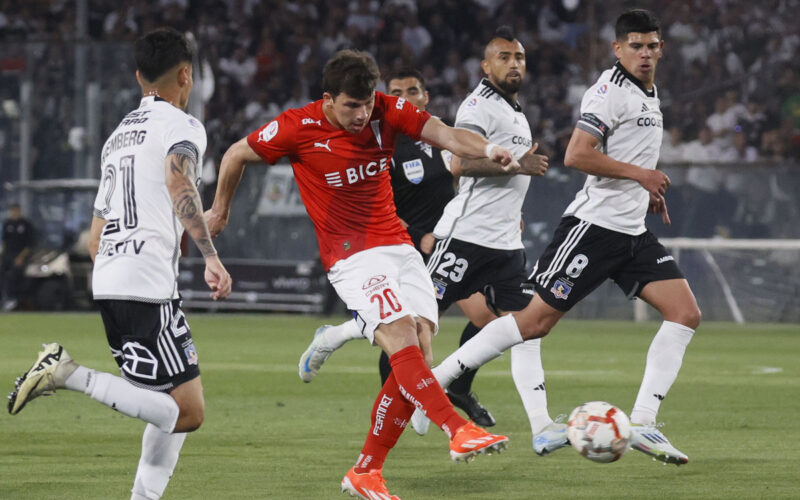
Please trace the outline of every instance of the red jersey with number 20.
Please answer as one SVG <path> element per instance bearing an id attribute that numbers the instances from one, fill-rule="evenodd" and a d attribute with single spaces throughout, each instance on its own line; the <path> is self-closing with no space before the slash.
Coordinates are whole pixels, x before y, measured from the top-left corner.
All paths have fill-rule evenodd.
<path id="1" fill-rule="evenodd" d="M 311 103 L 302 108 L 288 110 L 247 137 L 248 144 L 266 162 L 273 164 L 286 155 L 290 160 L 302 200 L 314 225 L 318 240 L 321 260 L 326 272 L 338 260 L 344 259 L 357 252 L 374 247 L 399 244 L 412 244 L 410 237 L 396 214 L 389 170 L 397 133 L 401 133 L 415 140 L 419 140 L 422 129 L 431 114 L 419 110 L 404 99 L 375 92 L 375 104 L 367 125 L 359 134 L 353 134 L 330 124 L 322 112 L 322 99 Z"/>

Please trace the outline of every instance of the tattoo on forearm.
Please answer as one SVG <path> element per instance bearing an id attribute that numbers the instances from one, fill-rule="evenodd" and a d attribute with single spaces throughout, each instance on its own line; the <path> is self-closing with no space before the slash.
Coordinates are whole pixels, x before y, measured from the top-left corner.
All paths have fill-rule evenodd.
<path id="1" fill-rule="evenodd" d="M 202 203 L 196 187 L 193 181 L 196 162 L 189 156 L 178 153 L 168 155 L 170 174 L 173 178 L 172 182 L 168 183 L 171 198 L 172 198 L 174 211 L 184 227 L 196 244 L 204 257 L 216 255 L 216 251 L 212 242 L 207 226 L 203 217 Z"/>

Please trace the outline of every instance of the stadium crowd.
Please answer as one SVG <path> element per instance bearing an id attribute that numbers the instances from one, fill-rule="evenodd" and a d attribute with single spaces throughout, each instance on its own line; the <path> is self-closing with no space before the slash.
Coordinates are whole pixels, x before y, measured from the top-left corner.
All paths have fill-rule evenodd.
<path id="1" fill-rule="evenodd" d="M 321 95 L 319 80 L 323 63 L 339 48 L 356 47 L 374 54 L 384 75 L 409 64 L 422 70 L 432 97 L 428 110 L 451 122 L 461 101 L 480 79 L 481 46 L 499 24 L 511 25 L 526 48 L 530 84 L 524 85 L 519 96 L 536 139 L 555 165 L 560 162 L 574 124 L 583 92 L 602 70 L 614 63 L 609 43 L 614 38 L 611 14 L 633 4 L 618 0 L 599 5 L 581 0 L 350 0 L 158 0 L 159 8 L 144 0 L 88 0 L 87 38 L 94 43 L 87 70 L 102 89 L 101 137 L 116 125 L 116 116 L 138 98 L 138 90 L 129 77 L 131 61 L 121 60 L 126 46 L 138 35 L 163 24 L 194 33 L 202 60 L 200 76 L 209 138 L 208 158 L 220 159 L 223 147 L 289 107 L 297 107 Z M 800 159 L 800 64 L 794 55 L 800 45 L 800 27 L 792 20 L 800 1 L 689 0 L 656 2 L 647 0 L 635 5 L 655 9 L 665 27 L 665 56 L 660 65 L 658 83 L 666 129 L 661 163 L 793 163 Z M 34 179 L 76 176 L 75 166 L 62 160 L 85 146 L 81 133 L 72 126 L 77 105 L 75 65 L 76 1 L 0 0 L 0 80 L 3 84 L 0 96 L 0 155 L 10 164 L 21 78 L 25 73 L 35 82 L 32 115 L 37 120 L 33 136 L 49 138 L 34 143 L 32 158 Z M 725 173 L 719 165 L 670 170 L 676 185 L 687 185 L 685 193 L 714 193 L 708 197 L 740 211 L 743 204 L 734 200 L 744 189 L 744 176 Z M 777 181 L 765 181 L 766 196 L 779 200 L 787 196 Z M 708 227 L 675 229 L 687 235 L 707 235 Z M 0 181 L 15 180 L 9 168 Z M 700 204 L 690 210 L 704 211 Z"/>

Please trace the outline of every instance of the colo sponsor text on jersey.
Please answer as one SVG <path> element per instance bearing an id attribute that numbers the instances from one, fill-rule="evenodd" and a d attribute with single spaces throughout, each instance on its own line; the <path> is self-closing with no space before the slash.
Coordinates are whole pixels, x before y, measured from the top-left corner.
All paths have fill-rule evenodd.
<path id="1" fill-rule="evenodd" d="M 520 224 L 522 206 L 530 181 L 530 176 L 521 175 L 488 177 L 460 177 L 457 195 L 448 203 L 440 220 L 433 231 L 437 239 L 453 238 L 490 248 L 508 250 L 523 248 Z M 519 160 L 532 146 L 532 138 L 528 122 L 518 103 L 510 101 L 485 78 L 459 106 L 455 126 L 477 132 L 491 142 L 507 148 Z"/>
<path id="2" fill-rule="evenodd" d="M 616 160 L 652 170 L 656 168 L 662 139 L 663 121 L 656 87 L 649 91 L 618 62 L 611 69 L 604 71 L 595 84 L 588 89 L 584 95 L 580 110 L 581 116 L 576 126 L 600 139 L 603 153 Z M 607 178 L 589 175 L 583 187 L 563 215 L 571 215 L 605 228 L 631 235 L 637 235 L 645 232 L 645 218 L 649 202 L 649 193 L 635 180 Z"/>

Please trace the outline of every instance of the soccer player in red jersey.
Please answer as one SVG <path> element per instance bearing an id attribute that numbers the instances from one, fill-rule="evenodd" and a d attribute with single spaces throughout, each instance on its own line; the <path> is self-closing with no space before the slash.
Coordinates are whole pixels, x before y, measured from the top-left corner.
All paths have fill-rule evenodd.
<path id="1" fill-rule="evenodd" d="M 425 362 L 423 352 L 430 355 L 432 338 L 438 327 L 438 311 L 432 282 L 421 257 L 395 212 L 389 169 L 397 133 L 446 149 L 463 158 L 490 158 L 513 172 L 520 168 L 509 151 L 470 131 L 450 127 L 403 99 L 374 91 L 380 75 L 373 57 L 360 51 L 340 51 L 326 64 L 323 74 L 323 98 L 298 109 L 290 109 L 230 147 L 222 158 L 215 201 L 205 216 L 213 236 L 227 225 L 231 202 L 246 163 L 265 161 L 271 165 L 285 155 L 290 159 L 301 196 L 316 231 L 322 263 L 338 295 L 354 313 L 364 335 L 389 355 L 392 372 L 376 398 L 372 411 L 372 425 L 357 462 L 342 480 L 342 490 L 364 498 L 390 498 L 380 471 L 385 458 L 398 439 L 417 406 L 450 437 L 450 455 L 454 460 L 471 458 L 474 454 L 505 448 L 507 437 L 490 434 L 458 415 Z"/>

